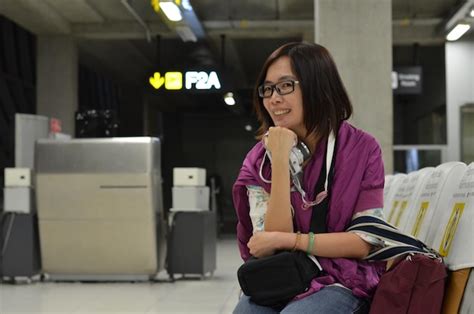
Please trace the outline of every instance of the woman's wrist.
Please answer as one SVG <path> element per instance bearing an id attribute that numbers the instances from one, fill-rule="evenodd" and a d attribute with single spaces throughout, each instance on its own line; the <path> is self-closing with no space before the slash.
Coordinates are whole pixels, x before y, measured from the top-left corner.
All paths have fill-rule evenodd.
<path id="1" fill-rule="evenodd" d="M 282 232 L 276 231 L 275 234 L 276 246 L 276 250 L 292 250 L 294 246 L 296 241 L 297 233 L 287 232 Z"/>
<path id="2" fill-rule="evenodd" d="M 289 151 L 287 152 L 281 151 L 279 150 L 274 153 L 271 154 L 272 163 L 273 167 L 275 164 L 281 163 L 285 165 L 289 165 L 289 155 L 290 155 Z"/>

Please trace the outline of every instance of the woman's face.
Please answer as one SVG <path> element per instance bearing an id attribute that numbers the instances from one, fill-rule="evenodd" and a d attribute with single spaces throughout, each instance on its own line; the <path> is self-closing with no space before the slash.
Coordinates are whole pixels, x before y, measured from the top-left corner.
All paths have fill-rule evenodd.
<path id="1" fill-rule="evenodd" d="M 301 89 L 299 83 L 294 83 L 294 91 L 284 95 L 279 95 L 275 88 L 272 95 L 267 98 L 263 98 L 263 104 L 276 126 L 284 127 L 292 130 L 302 139 L 306 134 L 306 130 L 303 119 L 303 102 Z M 263 84 L 264 86 L 276 84 L 283 82 L 294 81 L 298 81 L 298 79 L 292 70 L 289 57 L 283 56 L 278 59 L 268 68 L 264 83 Z M 283 83 L 281 91 L 285 89 L 290 85 L 284 84 Z M 291 85 L 291 82 L 287 83 Z"/>

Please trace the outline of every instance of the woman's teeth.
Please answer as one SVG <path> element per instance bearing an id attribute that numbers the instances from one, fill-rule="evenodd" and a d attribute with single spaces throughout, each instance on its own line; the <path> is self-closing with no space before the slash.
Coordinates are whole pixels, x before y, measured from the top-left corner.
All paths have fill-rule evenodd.
<path id="1" fill-rule="evenodd" d="M 274 115 L 278 116 L 281 115 L 285 114 L 290 112 L 290 109 L 285 109 L 287 110 L 282 110 L 274 111 Z"/>

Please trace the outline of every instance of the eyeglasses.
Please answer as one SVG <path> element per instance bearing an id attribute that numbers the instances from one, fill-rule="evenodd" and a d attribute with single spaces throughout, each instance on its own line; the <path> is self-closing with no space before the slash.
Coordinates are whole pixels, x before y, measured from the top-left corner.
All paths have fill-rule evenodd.
<path id="1" fill-rule="evenodd" d="M 275 84 L 262 84 L 262 85 L 258 87 L 258 93 L 261 98 L 269 98 L 273 95 L 273 91 L 276 90 L 276 92 L 280 95 L 285 95 L 289 94 L 293 92 L 295 88 L 295 84 L 299 84 L 299 81 L 293 80 L 285 80 L 287 81 L 282 81 Z"/>

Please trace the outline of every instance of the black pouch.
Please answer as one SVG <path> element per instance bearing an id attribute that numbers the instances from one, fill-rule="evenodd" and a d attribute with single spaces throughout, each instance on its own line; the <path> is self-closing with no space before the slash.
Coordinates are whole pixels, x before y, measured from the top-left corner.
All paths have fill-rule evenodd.
<path id="1" fill-rule="evenodd" d="M 309 287 L 312 279 L 316 277 L 319 273 L 319 269 L 316 265 L 304 252 L 300 251 L 291 252 L 289 251 L 283 251 L 274 255 L 262 258 L 251 258 L 240 267 L 237 272 L 239 283 L 244 294 L 250 297 L 253 302 L 260 305 L 276 308 L 283 306 L 297 295 L 306 291 Z"/>

